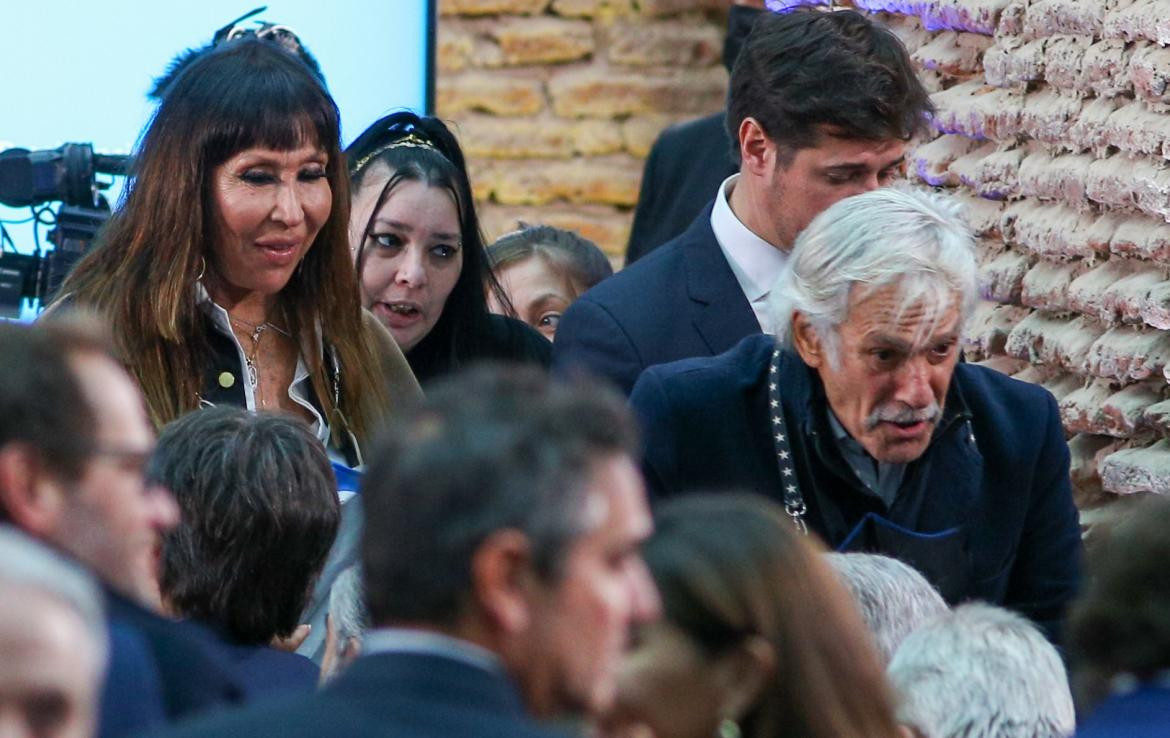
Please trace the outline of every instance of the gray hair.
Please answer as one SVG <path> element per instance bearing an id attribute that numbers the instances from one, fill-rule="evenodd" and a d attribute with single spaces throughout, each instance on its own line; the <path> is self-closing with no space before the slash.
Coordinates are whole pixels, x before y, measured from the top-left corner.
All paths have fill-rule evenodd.
<path id="1" fill-rule="evenodd" d="M 932 738 L 1057 738 L 1072 734 L 1076 717 L 1065 670 L 1058 652 L 1027 619 L 1001 608 L 983 604 L 971 604 L 956 608 L 952 613 L 922 627 L 909 635 L 895 654 L 887 670 L 891 683 L 903 698 L 898 710 L 899 721 Z"/>
<path id="2" fill-rule="evenodd" d="M 928 335 L 958 296 L 961 323 L 970 313 L 978 296 L 973 234 L 960 217 L 958 204 L 942 195 L 895 187 L 875 190 L 839 201 L 818 215 L 799 235 L 783 271 L 770 292 L 770 305 L 778 342 L 793 348 L 791 321 L 797 311 L 806 317 L 825 347 L 828 359 L 835 366 L 839 357 L 837 331 L 847 318 L 852 298 L 861 299 L 886 286 L 897 284 L 901 291 L 901 311 L 922 303 L 929 311 L 919 336 Z"/>
<path id="3" fill-rule="evenodd" d="M 0 524 L 0 589 L 26 589 L 42 592 L 75 612 L 89 634 L 99 671 L 104 670 L 108 651 L 108 637 L 102 597 L 92 577 L 77 565 L 14 527 Z M 14 596 L 9 590 L 3 597 Z"/>
<path id="4" fill-rule="evenodd" d="M 922 574 L 912 567 L 896 559 L 883 555 L 864 553 L 839 553 L 829 552 L 826 557 L 850 592 L 875 640 L 883 663 L 888 663 L 903 640 L 913 631 L 925 623 L 948 612 L 949 608 L 941 596 Z"/>
<path id="5" fill-rule="evenodd" d="M 343 644 L 352 638 L 361 638 L 368 626 L 369 617 L 364 604 L 364 590 L 360 565 L 355 564 L 348 567 L 335 579 L 329 594 L 329 611 L 331 623 L 335 629 L 338 642 Z"/>

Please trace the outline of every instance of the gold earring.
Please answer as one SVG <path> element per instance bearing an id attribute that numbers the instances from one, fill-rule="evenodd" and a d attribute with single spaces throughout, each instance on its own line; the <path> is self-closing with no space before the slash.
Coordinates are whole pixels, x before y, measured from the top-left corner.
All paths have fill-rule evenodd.
<path id="1" fill-rule="evenodd" d="M 741 730 L 737 723 L 732 718 L 724 718 L 720 723 L 718 731 L 720 738 L 742 738 Z"/>
<path id="2" fill-rule="evenodd" d="M 200 256 L 200 268 L 198 273 L 194 281 L 198 282 L 202 279 L 205 273 L 206 264 L 204 256 Z"/>

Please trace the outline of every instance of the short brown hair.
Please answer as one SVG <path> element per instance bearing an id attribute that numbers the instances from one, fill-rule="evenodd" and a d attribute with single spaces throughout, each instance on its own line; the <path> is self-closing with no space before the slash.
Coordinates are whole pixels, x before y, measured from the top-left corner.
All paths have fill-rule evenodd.
<path id="1" fill-rule="evenodd" d="M 575 298 L 613 273 L 612 265 L 597 245 L 574 231 L 541 224 L 531 225 L 520 221 L 516 231 L 503 235 L 488 247 L 488 258 L 492 269 L 497 271 L 511 264 L 520 263 L 534 257 L 542 258 L 568 279 Z"/>
<path id="2" fill-rule="evenodd" d="M 108 337 L 99 323 L 80 314 L 55 316 L 33 326 L 0 322 L 0 448 L 13 443 L 27 444 L 53 473 L 65 481 L 74 481 L 80 478 L 93 446 L 96 430 L 96 419 L 70 361 L 77 354 L 97 354 L 113 360 Z M 0 509 L 0 518 L 6 518 L 6 512 Z"/>
<path id="3" fill-rule="evenodd" d="M 177 613 L 220 626 L 237 642 L 248 644 L 268 643 L 274 636 L 286 637 L 298 626 L 341 521 L 335 480 L 326 450 L 305 423 L 294 417 L 263 412 L 254 413 L 228 405 L 194 411 L 164 427 L 147 470 L 147 479 L 171 490 L 181 510 L 181 523 L 164 536 L 160 582 L 161 591 Z"/>
<path id="4" fill-rule="evenodd" d="M 893 738 L 897 733 L 892 700 L 876 651 L 846 590 L 836 579 L 814 540 L 800 535 L 778 504 L 756 494 L 695 494 L 666 501 L 655 509 L 655 532 L 643 547 L 643 555 L 661 595 L 665 621 L 679 628 L 707 654 L 715 655 L 751 636 L 763 637 L 776 653 L 776 668 L 741 723 L 744 737 L 802 736 L 806 738 Z"/>

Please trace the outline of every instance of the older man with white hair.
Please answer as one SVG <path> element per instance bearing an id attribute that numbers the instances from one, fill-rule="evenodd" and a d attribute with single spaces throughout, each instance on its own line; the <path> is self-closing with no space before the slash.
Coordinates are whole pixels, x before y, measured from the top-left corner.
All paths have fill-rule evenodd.
<path id="1" fill-rule="evenodd" d="M 1066 672 L 1058 652 L 1029 621 L 1001 608 L 971 603 L 920 628 L 903 640 L 887 670 L 892 685 L 899 694 L 898 720 L 921 738 L 1061 738 L 1073 734 L 1075 713 Z"/>
<path id="2" fill-rule="evenodd" d="M 11 526 L 0 525 L 0 736 L 39 736 L 45 738 L 90 738 L 96 727 L 99 692 L 108 654 L 107 631 L 98 587 L 84 571 Z"/>
<path id="3" fill-rule="evenodd" d="M 1049 392 L 986 368 L 959 363 L 959 337 L 977 296 L 973 238 L 952 204 L 940 195 L 884 188 L 842 200 L 819 215 L 798 238 L 787 265 L 771 292 L 777 337 L 747 337 L 727 353 L 652 367 L 641 375 L 630 400 L 645 426 L 645 468 L 650 488 L 659 498 L 703 488 L 733 487 L 765 493 L 783 503 L 797 528 L 814 531 L 835 549 L 891 555 L 919 569 L 950 604 L 974 598 L 1008 606 L 1033 619 L 1053 638 L 1080 580 L 1081 541 L 1069 483 L 1069 456 L 1056 402 Z"/>
<path id="4" fill-rule="evenodd" d="M 883 663 L 888 663 L 902 641 L 912 632 L 922 625 L 947 613 L 949 608 L 937 591 L 916 569 L 894 558 L 877 554 L 855 552 L 841 553 L 831 552 L 824 555 L 852 596 L 874 640 Z"/>

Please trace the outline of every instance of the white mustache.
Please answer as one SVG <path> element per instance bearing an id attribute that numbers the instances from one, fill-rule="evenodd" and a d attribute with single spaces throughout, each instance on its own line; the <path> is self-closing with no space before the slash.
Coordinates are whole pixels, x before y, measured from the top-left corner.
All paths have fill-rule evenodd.
<path id="1" fill-rule="evenodd" d="M 872 430 L 882 422 L 890 422 L 902 424 L 908 424 L 923 421 L 933 423 L 937 421 L 941 413 L 941 409 L 936 401 L 932 401 L 930 405 L 924 408 L 918 409 L 911 408 L 901 403 L 892 403 L 878 407 L 865 419 L 865 430 Z"/>

